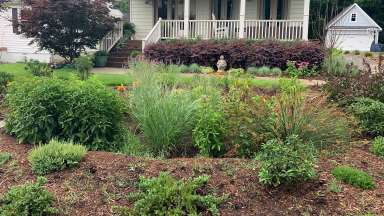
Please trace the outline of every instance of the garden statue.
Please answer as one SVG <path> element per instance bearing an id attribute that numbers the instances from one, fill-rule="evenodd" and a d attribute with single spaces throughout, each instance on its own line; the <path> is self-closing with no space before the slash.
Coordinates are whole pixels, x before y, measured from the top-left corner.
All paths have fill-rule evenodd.
<path id="1" fill-rule="evenodd" d="M 225 60 L 223 55 L 221 55 L 219 61 L 217 62 L 217 66 L 218 70 L 217 73 L 221 74 L 225 74 L 224 73 L 227 67 L 227 63 L 226 60 Z"/>

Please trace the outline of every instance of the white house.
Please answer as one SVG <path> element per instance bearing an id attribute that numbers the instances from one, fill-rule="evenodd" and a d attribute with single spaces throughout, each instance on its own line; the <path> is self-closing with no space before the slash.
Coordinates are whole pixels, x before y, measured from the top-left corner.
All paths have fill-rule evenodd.
<path id="1" fill-rule="evenodd" d="M 150 43 L 155 43 L 162 39 L 189 38 L 199 38 L 203 39 L 220 38 L 235 39 L 239 38 L 250 39 L 307 40 L 308 36 L 309 16 L 310 0 L 130 0 L 130 21 L 136 25 L 136 40 L 143 40 L 143 47 Z"/>
<path id="2" fill-rule="evenodd" d="M 21 6 L 14 4 L 11 8 L 0 13 L 0 62 L 10 63 L 27 61 L 31 59 L 49 63 L 56 61 L 60 61 L 60 58 L 51 54 L 47 51 L 42 51 L 34 44 L 30 44 L 31 39 L 18 34 L 18 22 L 20 19 L 20 14 Z M 118 10 L 114 9 L 110 9 L 110 15 L 121 20 L 116 22 L 116 26 L 104 39 L 100 41 L 99 50 L 110 51 L 115 44 L 122 38 L 123 32 L 123 22 L 121 21 L 123 14 Z"/>
<path id="3" fill-rule="evenodd" d="M 366 51 L 370 51 L 373 44 L 377 44 L 378 42 L 379 34 L 383 29 L 369 16 L 366 13 L 358 4 L 353 4 L 345 9 L 330 22 L 327 27 L 326 43 L 328 47 L 333 47 L 341 49 L 350 51 L 355 50 Z"/>
<path id="4" fill-rule="evenodd" d="M 50 62 L 53 56 L 46 51 L 40 51 L 36 45 L 30 45 L 31 39 L 26 38 L 21 35 L 17 34 L 18 29 L 17 27 L 17 23 L 12 23 L 18 20 L 18 14 L 19 8 L 15 7 L 0 13 L 0 62 L 12 62 L 23 61 L 31 59 L 35 59 L 44 62 Z"/>

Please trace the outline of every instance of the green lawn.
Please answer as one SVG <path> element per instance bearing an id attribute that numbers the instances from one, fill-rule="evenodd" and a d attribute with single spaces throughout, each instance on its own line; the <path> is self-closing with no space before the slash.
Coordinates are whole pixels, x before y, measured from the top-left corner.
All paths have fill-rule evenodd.
<path id="1" fill-rule="evenodd" d="M 123 84 L 128 84 L 132 82 L 132 80 L 128 74 L 124 75 L 125 74 L 118 75 L 105 73 L 105 75 L 103 72 L 93 75 L 95 79 L 99 80 L 99 81 L 108 86 L 113 86 Z M 32 74 L 28 73 L 25 69 L 25 64 L 21 63 L 18 63 L 14 64 L 0 64 L 0 71 L 4 71 L 10 73 L 14 75 L 16 80 L 28 78 L 32 77 Z M 74 69 L 68 68 L 62 68 L 64 69 L 60 69 L 54 70 L 54 76 L 66 79 L 76 76 L 75 71 Z"/>
<path id="2" fill-rule="evenodd" d="M 115 86 L 123 84 L 124 85 L 129 84 L 133 82 L 132 77 L 128 74 L 113 74 L 100 72 L 92 76 L 97 80 L 108 86 Z M 25 69 L 25 64 L 21 63 L 17 63 L 13 64 L 0 64 L 0 71 L 4 71 L 10 73 L 14 75 L 16 80 L 24 79 L 27 78 L 27 79 L 32 77 L 32 74 L 28 73 Z M 269 80 L 265 80 L 253 79 L 251 83 L 254 86 L 262 88 L 271 89 L 278 88 L 279 84 L 279 80 L 277 79 Z M 57 77 L 67 79 L 71 77 L 76 77 L 75 70 L 70 68 L 64 68 L 60 69 L 54 70 L 54 76 Z M 169 74 L 168 79 L 174 79 L 179 83 L 187 84 L 193 82 L 193 77 L 180 76 L 176 74 Z"/>

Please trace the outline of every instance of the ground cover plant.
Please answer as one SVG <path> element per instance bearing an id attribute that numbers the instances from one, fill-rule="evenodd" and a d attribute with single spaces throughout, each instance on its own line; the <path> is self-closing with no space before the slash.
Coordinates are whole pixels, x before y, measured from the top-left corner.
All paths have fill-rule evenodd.
<path id="1" fill-rule="evenodd" d="M 0 152 L 0 166 L 4 165 L 6 163 L 11 159 L 12 155 L 10 153 L 6 152 Z"/>
<path id="2" fill-rule="evenodd" d="M 340 166 L 333 169 L 332 173 L 336 179 L 340 180 L 344 182 L 352 185 L 359 188 L 364 189 L 371 189 L 375 188 L 375 184 L 371 176 L 365 172 L 355 168 L 346 166 Z"/>
<path id="3" fill-rule="evenodd" d="M 229 68 L 243 68 L 267 66 L 285 69 L 288 60 L 298 62 L 296 63 L 307 62 L 309 69 L 315 67 L 320 67 L 324 59 L 325 53 L 319 44 L 308 42 L 287 42 L 265 41 L 225 40 L 204 40 L 188 41 L 178 40 L 176 41 L 166 41 L 147 46 L 144 52 L 145 56 L 151 60 L 162 62 L 177 64 L 187 64 L 196 63 L 202 66 L 206 66 L 215 67 L 220 56 L 224 54 L 226 60 L 228 64 Z"/>
<path id="4" fill-rule="evenodd" d="M 198 193 L 198 190 L 208 182 L 209 178 L 208 176 L 201 176 L 189 179 L 185 182 L 184 181 L 175 179 L 167 173 L 160 173 L 159 177 L 151 178 L 140 178 L 139 185 L 139 192 L 129 195 L 135 201 L 133 209 L 128 211 L 129 213 L 123 215 L 198 215 L 202 213 L 209 213 L 212 215 L 219 215 L 218 205 L 222 203 L 225 199 L 225 197 L 217 197 L 211 194 L 202 195 Z"/>
<path id="5" fill-rule="evenodd" d="M 37 78 L 26 81 L 15 82 L 10 87 L 6 100 L 11 111 L 8 115 L 6 126 L 7 132 L 17 137 L 22 142 L 32 143 L 47 142 L 56 137 L 61 139 L 70 140 L 83 144 L 92 149 L 103 149 L 105 150 L 117 148 L 118 144 L 118 138 L 122 130 L 123 104 L 115 93 L 107 89 L 99 83 L 91 80 L 86 82 L 44 78 Z"/>
<path id="6" fill-rule="evenodd" d="M 378 136 L 380 137 L 376 137 L 373 141 L 371 149 L 372 152 L 377 155 L 384 158 L 384 137 Z"/>
<path id="7" fill-rule="evenodd" d="M 53 194 L 47 190 L 43 186 L 47 181 L 44 177 L 39 177 L 35 183 L 27 183 L 23 185 L 12 187 L 0 200 L 0 215 L 16 215 L 20 216 L 41 215 L 52 215 L 57 213 L 57 209 L 53 208 L 54 198 Z"/>
<path id="8" fill-rule="evenodd" d="M 56 140 L 52 140 L 47 144 L 33 149 L 29 155 L 28 159 L 31 165 L 33 172 L 39 175 L 42 175 L 57 171 L 59 171 L 77 166 L 83 158 L 87 152 L 86 148 L 84 146 L 78 145 L 68 142 L 64 142 Z"/>

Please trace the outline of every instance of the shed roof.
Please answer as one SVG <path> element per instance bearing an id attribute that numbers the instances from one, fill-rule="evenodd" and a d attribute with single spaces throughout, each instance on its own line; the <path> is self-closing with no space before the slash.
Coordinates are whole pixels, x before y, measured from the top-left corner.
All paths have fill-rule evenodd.
<path id="1" fill-rule="evenodd" d="M 356 3 L 354 3 L 346 8 L 341 12 L 334 18 L 328 23 L 327 28 L 328 29 L 332 27 L 335 28 L 335 26 L 344 16 L 348 15 L 348 14 L 352 9 L 357 8 L 365 17 L 369 22 L 371 24 L 364 27 L 369 28 L 376 28 L 382 31 L 382 29 L 367 13 Z M 352 28 L 354 28 L 350 26 L 346 26 L 344 27 Z M 361 26 L 358 28 L 362 28 L 362 26 Z"/>

